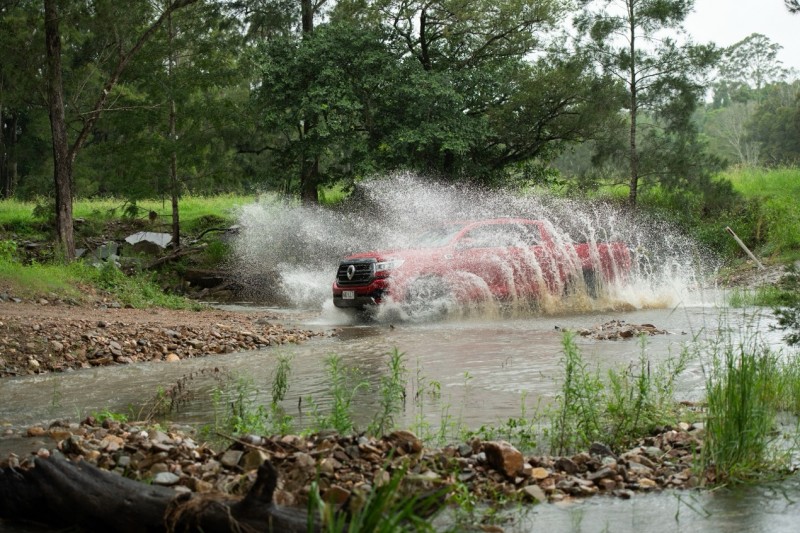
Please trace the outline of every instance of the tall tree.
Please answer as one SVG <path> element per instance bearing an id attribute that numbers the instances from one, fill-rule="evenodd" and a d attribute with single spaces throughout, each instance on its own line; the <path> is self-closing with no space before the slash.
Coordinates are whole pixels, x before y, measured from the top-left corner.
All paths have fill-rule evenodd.
<path id="1" fill-rule="evenodd" d="M 70 261 L 75 258 L 74 240 L 72 222 L 72 170 L 76 156 L 85 143 L 109 102 L 113 90 L 133 58 L 173 12 L 196 2 L 198 0 L 174 0 L 140 33 L 135 35 L 131 45 L 123 36 L 118 34 L 119 39 L 112 45 L 116 52 L 116 59 L 109 70 L 101 89 L 88 111 L 82 115 L 82 123 L 71 146 L 67 138 L 61 56 L 62 52 L 60 26 L 61 18 L 55 0 L 44 0 L 45 10 L 45 31 L 47 66 L 48 105 L 50 110 L 51 129 L 53 134 L 54 176 L 56 195 L 56 226 L 59 243 L 62 247 L 65 260 Z"/>
<path id="2" fill-rule="evenodd" d="M 785 0 L 785 4 L 790 13 L 797 14 L 795 13 L 800 13 L 800 0 Z"/>
<path id="3" fill-rule="evenodd" d="M 627 155 L 629 196 L 628 201 L 630 207 L 635 208 L 643 167 L 655 176 L 668 174 L 679 169 L 682 173 L 689 165 L 676 156 L 697 152 L 686 151 L 687 143 L 692 143 L 692 126 L 690 117 L 705 88 L 699 78 L 719 55 L 712 46 L 680 45 L 671 34 L 682 30 L 682 23 L 693 8 L 693 0 L 579 0 L 585 11 L 576 18 L 576 26 L 585 37 L 588 48 L 605 70 L 624 82 L 627 92 L 627 109 L 629 128 Z M 662 126 L 660 133 L 651 128 L 648 132 L 654 145 L 663 146 L 671 140 L 674 148 L 667 160 L 662 153 L 650 152 L 664 162 L 671 161 L 677 165 L 671 169 L 659 166 L 658 161 L 642 162 L 647 155 L 640 148 L 640 118 L 645 113 L 656 119 L 648 124 L 649 128 Z"/>
<path id="4" fill-rule="evenodd" d="M 720 62 L 718 78 L 714 89 L 715 93 L 714 100 L 716 105 L 725 105 L 734 101 L 743 102 L 760 99 L 760 92 L 767 84 L 784 80 L 789 73 L 778 58 L 778 54 L 783 47 L 762 34 L 754 33 L 744 39 L 725 49 Z"/>
<path id="5" fill-rule="evenodd" d="M 772 165 L 797 165 L 800 160 L 800 82 L 796 81 L 792 83 L 775 83 L 767 87 L 765 97 L 754 113 L 748 125 L 748 139 L 760 145 L 765 163 Z"/>

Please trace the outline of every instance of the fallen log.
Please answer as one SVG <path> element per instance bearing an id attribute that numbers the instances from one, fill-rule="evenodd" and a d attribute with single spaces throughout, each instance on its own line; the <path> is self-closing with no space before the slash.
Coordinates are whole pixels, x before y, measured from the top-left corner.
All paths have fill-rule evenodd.
<path id="1" fill-rule="evenodd" d="M 219 493 L 202 494 L 177 492 L 169 488 L 137 482 L 100 469 L 84 461 L 73 463 L 56 454 L 46 458 L 35 457 L 33 468 L 0 468 L 0 519 L 33 522 L 59 527 L 81 527 L 91 531 L 116 531 L 125 533 L 202 531 L 207 532 L 278 532 L 297 533 L 309 531 L 306 510 L 278 506 L 272 500 L 277 481 L 277 472 L 269 460 L 259 468 L 256 481 L 245 497 L 240 499 Z M 312 531 L 319 531 L 318 525 L 312 524 Z"/>

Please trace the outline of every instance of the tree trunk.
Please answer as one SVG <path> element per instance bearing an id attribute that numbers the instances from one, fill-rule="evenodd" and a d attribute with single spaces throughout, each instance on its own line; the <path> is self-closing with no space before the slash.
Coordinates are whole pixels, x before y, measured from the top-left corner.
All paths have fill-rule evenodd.
<path id="1" fill-rule="evenodd" d="M 260 467 L 254 485 L 242 500 L 222 494 L 179 493 L 169 488 L 137 482 L 100 469 L 83 461 L 73 463 L 54 455 L 47 459 L 35 458 L 35 467 L 26 469 L 0 468 L 0 518 L 43 523 L 60 528 L 82 527 L 89 531 L 111 531 L 127 533 L 203 531 L 207 533 L 222 532 L 277 532 L 296 533 L 320 530 L 313 521 L 309 529 L 307 510 L 282 507 L 274 504 L 272 498 L 277 482 L 277 473 L 271 463 L 267 462 Z"/>
<path id="2" fill-rule="evenodd" d="M 630 56 L 631 56 L 629 73 L 630 93 L 630 151 L 629 156 L 630 172 L 628 204 L 631 209 L 635 209 L 637 203 L 639 172 L 639 159 L 637 147 L 637 116 L 638 112 L 637 91 L 636 63 L 635 59 L 636 47 L 636 14 L 633 0 L 628 0 L 628 15 L 630 35 L 629 36 Z"/>
<path id="3" fill-rule="evenodd" d="M 45 0 L 45 30 L 47 65 L 47 81 L 49 112 L 51 126 L 56 200 L 56 229 L 59 243 L 66 261 L 72 261 L 75 257 L 74 239 L 72 221 L 72 163 L 67 139 L 62 78 L 60 23 L 55 0 Z"/>
<path id="4" fill-rule="evenodd" d="M 319 155 L 309 156 L 304 149 L 301 154 L 300 169 L 300 192 L 301 200 L 305 203 L 317 204 L 319 200 L 318 194 L 319 172 Z M 308 36 L 314 31 L 314 11 L 313 0 L 301 0 L 302 31 L 304 36 Z M 308 134 L 315 128 L 315 121 L 313 117 L 309 116 L 304 118 L 302 130 L 302 134 L 305 140 Z"/>
<path id="5" fill-rule="evenodd" d="M 180 184 L 178 179 L 177 166 L 177 154 L 176 150 L 177 136 L 177 115 L 174 94 L 171 94 L 170 99 L 169 126 L 169 137 L 171 146 L 170 165 L 170 185 L 172 217 L 172 245 L 174 249 L 178 249 L 180 245 L 180 230 L 178 197 L 180 192 Z M 174 37 L 171 14 L 167 19 L 168 29 L 169 52 L 168 65 L 168 77 L 170 85 L 170 91 L 174 92 L 174 86 L 173 69 L 175 65 L 175 57 L 173 49 L 173 39 Z"/>

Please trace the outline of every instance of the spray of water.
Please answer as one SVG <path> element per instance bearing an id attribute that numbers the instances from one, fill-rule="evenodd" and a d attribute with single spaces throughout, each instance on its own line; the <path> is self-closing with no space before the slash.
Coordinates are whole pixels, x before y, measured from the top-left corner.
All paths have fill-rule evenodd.
<path id="1" fill-rule="evenodd" d="M 424 229 L 454 221 L 519 217 L 544 221 L 559 246 L 568 251 L 573 243 L 587 242 L 595 254 L 599 242 L 623 241 L 630 248 L 633 260 L 630 273 L 623 282 L 607 288 L 602 299 L 580 296 L 546 295 L 537 302 L 536 311 L 548 313 L 608 309 L 667 307 L 696 301 L 714 264 L 693 241 L 663 222 L 638 214 L 634 216 L 610 205 L 537 195 L 522 195 L 508 191 L 483 189 L 461 184 L 443 184 L 406 174 L 360 182 L 351 198 L 335 208 L 323 208 L 267 195 L 258 202 L 242 208 L 239 215 L 241 231 L 234 245 L 234 271 L 251 298 L 275 304 L 335 312 L 331 302 L 331 288 L 340 258 L 357 252 L 413 248 L 416 236 Z M 452 275 L 479 289 L 482 281 L 466 271 Z M 494 306 L 482 305 L 480 313 L 497 312 Z M 382 312 L 397 313 L 389 306 L 382 306 Z"/>

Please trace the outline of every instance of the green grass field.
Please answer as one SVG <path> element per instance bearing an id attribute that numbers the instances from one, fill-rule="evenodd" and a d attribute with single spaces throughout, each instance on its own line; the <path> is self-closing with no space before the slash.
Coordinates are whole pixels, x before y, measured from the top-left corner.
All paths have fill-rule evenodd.
<path id="1" fill-rule="evenodd" d="M 780 168 L 771 170 L 759 169 L 738 169 L 723 173 L 721 177 L 730 181 L 734 186 L 746 199 L 758 200 L 759 207 L 755 229 L 757 238 L 762 244 L 759 251 L 762 255 L 789 260 L 800 258 L 800 168 Z"/>

